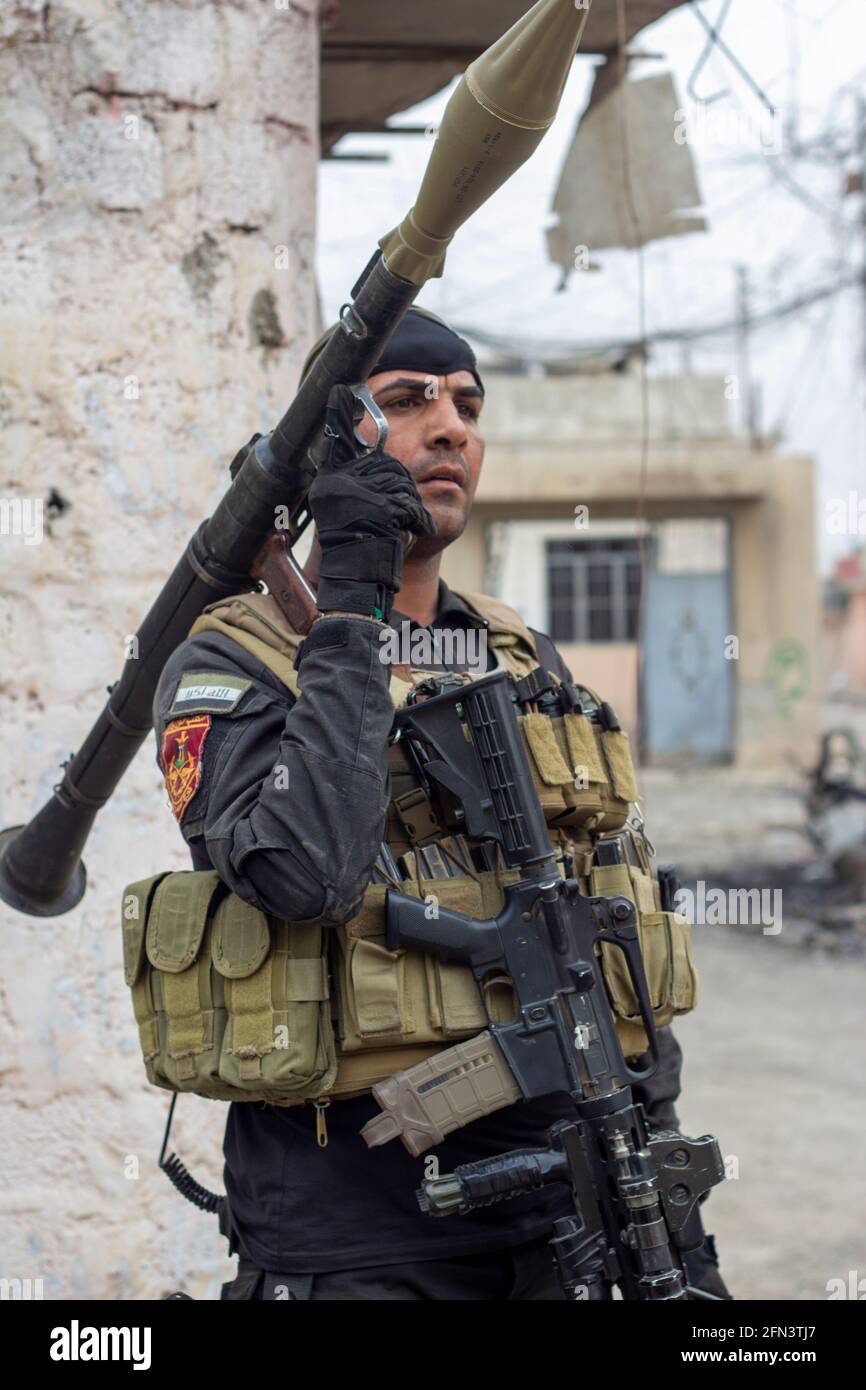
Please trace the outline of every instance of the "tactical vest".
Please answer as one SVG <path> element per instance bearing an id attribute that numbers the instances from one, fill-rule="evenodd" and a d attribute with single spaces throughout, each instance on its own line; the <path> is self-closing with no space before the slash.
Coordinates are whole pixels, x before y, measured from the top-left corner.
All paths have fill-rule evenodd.
<path id="1" fill-rule="evenodd" d="M 335 928 L 292 923 L 265 914 L 227 890 L 214 871 L 162 873 L 125 889 L 123 913 L 124 957 L 148 1077 L 152 1084 L 217 1099 L 286 1105 L 352 1096 L 485 1028 L 489 1017 L 502 1023 L 513 1016 L 514 998 L 508 978 L 487 978 L 479 988 L 470 969 L 412 951 L 386 949 L 384 899 L 390 885 L 432 904 L 480 918 L 495 916 L 503 905 L 503 887 L 517 877 L 517 871 L 474 866 L 449 877 L 424 876 L 424 849 L 449 845 L 449 833 L 440 824 L 399 743 L 388 750 L 391 791 L 384 842 L 409 877 L 368 885 L 358 916 Z M 697 984 L 685 919 L 663 910 L 642 834 L 624 828 L 637 791 L 627 735 L 576 712 L 555 717 L 531 711 L 518 717 L 533 778 L 553 839 L 587 894 L 624 894 L 638 907 L 641 943 L 657 1026 L 695 1005 Z M 211 605 L 193 625 L 190 636 L 209 630 L 227 635 L 262 662 L 299 699 L 304 676 L 293 665 L 302 638 L 290 630 L 272 597 L 246 594 Z M 483 595 L 458 595 L 487 624 L 487 640 L 499 666 L 521 681 L 539 666 L 534 638 L 517 614 L 504 604 Z M 634 1056 L 648 1045 L 631 985 L 617 948 L 602 946 L 603 971 L 625 1054 Z M 597 863 L 596 842 L 619 831 L 629 837 L 631 862 Z M 396 708 L 429 671 L 412 670 L 410 683 L 393 675 L 389 690 Z"/>

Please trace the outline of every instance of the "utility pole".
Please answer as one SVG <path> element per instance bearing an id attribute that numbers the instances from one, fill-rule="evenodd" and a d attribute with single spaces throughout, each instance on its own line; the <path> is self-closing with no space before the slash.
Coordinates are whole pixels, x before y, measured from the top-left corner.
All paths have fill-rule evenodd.
<path id="1" fill-rule="evenodd" d="M 800 65 L 799 18 L 793 7 L 785 6 L 785 22 L 788 57 L 788 85 L 784 125 L 784 138 L 789 156 L 797 156 L 800 151 L 799 134 L 799 87 Z"/>
<path id="2" fill-rule="evenodd" d="M 856 139 L 860 158 L 859 181 L 859 190 L 861 198 L 861 223 L 863 234 L 863 244 L 861 268 L 863 313 L 862 341 L 864 368 L 866 368 L 866 98 L 858 94 L 856 105 Z"/>
<path id="3" fill-rule="evenodd" d="M 741 424 L 748 437 L 753 448 L 757 446 L 757 424 L 755 416 L 755 397 L 752 383 L 750 361 L 750 287 L 747 267 L 740 265 L 736 267 L 737 291 L 737 372 L 741 404 Z"/>

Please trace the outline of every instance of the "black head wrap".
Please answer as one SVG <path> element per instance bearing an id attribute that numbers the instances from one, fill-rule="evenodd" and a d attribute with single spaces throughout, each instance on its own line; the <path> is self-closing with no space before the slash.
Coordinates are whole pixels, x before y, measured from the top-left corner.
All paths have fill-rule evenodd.
<path id="1" fill-rule="evenodd" d="M 475 355 L 469 344 L 440 319 L 428 311 L 413 307 L 404 316 L 369 375 L 400 369 L 422 372 L 438 377 L 465 369 L 473 375 L 479 387 L 484 389 L 477 366 Z M 304 364 L 302 379 L 334 330 L 332 327 L 319 339 Z"/>

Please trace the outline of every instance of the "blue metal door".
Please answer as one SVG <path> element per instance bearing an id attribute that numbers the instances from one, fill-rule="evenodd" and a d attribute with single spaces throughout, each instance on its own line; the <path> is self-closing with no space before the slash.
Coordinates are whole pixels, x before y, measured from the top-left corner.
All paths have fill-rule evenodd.
<path id="1" fill-rule="evenodd" d="M 646 761 L 678 760 L 704 762 L 728 761 L 732 754 L 733 674 L 736 657 L 736 638 L 731 632 L 729 578 L 726 568 L 712 573 L 659 573 L 651 569 L 646 578 L 642 677 L 641 723 L 643 754 Z"/>

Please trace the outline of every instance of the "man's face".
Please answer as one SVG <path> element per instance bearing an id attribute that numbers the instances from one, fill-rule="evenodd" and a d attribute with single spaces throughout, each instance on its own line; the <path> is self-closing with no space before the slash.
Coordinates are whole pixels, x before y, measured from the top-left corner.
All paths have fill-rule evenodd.
<path id="1" fill-rule="evenodd" d="M 423 502 L 436 524 L 436 536 L 418 538 L 414 548 L 415 553 L 436 554 L 459 537 L 465 528 L 479 478 L 485 446 L 478 421 L 484 397 L 471 372 L 462 370 L 438 377 L 417 371 L 393 370 L 372 375 L 366 383 L 388 422 L 387 452 L 400 461 L 413 477 Z M 371 443 L 376 431 L 367 414 L 358 430 Z"/>

